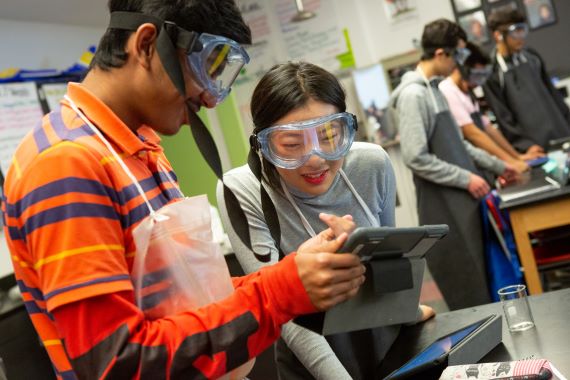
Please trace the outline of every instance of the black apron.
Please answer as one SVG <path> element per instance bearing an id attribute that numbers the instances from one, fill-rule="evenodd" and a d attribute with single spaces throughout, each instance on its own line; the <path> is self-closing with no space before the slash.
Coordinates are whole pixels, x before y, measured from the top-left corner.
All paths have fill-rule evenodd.
<path id="1" fill-rule="evenodd" d="M 522 135 L 526 136 L 542 147 L 547 148 L 550 140 L 570 136 L 570 126 L 549 91 L 544 84 L 538 68 L 534 69 L 525 55 L 524 61 L 510 68 L 506 71 L 499 65 L 500 74 L 503 78 L 502 87 L 505 99 L 511 111 L 516 117 L 517 122 L 521 130 Z"/>
<path id="2" fill-rule="evenodd" d="M 429 224 L 448 224 L 450 228 L 449 234 L 432 248 L 426 255 L 427 263 L 431 273 L 451 310 L 466 308 L 491 302 L 486 277 L 482 221 L 478 200 L 474 199 L 467 190 L 437 184 L 426 180 L 414 174 L 414 182 L 416 186 L 419 219 L 420 225 Z M 461 167 L 474 173 L 478 172 L 466 149 L 462 137 L 450 111 L 446 110 L 437 114 L 432 134 L 428 138 L 428 151 L 444 161 Z"/>

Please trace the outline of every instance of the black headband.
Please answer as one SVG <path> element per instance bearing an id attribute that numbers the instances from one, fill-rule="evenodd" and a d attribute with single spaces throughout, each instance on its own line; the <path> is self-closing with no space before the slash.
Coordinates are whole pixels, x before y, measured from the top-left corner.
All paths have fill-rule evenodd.
<path id="1" fill-rule="evenodd" d="M 201 50 L 202 46 L 198 39 L 199 33 L 188 31 L 179 27 L 174 23 L 169 21 L 165 21 L 153 16 L 140 13 L 128 12 L 112 12 L 108 28 L 135 31 L 140 26 L 146 23 L 151 23 L 158 29 L 157 46 L 157 52 L 164 67 L 170 78 L 179 92 L 186 98 L 185 82 L 176 50 L 178 48 L 184 49 L 187 54 Z"/>

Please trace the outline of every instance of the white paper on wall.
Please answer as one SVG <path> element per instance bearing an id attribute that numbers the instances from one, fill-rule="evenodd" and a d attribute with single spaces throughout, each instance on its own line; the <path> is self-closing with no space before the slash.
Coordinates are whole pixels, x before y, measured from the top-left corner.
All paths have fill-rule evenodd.
<path id="1" fill-rule="evenodd" d="M 2 172 L 6 174 L 11 163 L 13 154 L 23 137 L 39 123 L 43 115 L 42 108 L 38 98 L 36 84 L 32 82 L 25 82 L 23 83 L 13 83 L 0 85 L 0 165 Z"/>
<path id="2" fill-rule="evenodd" d="M 67 83 L 47 83 L 42 85 L 41 84 L 40 92 L 40 96 L 43 96 L 48 105 L 50 112 L 60 107 L 60 102 L 66 93 L 67 89 Z"/>
<path id="3" fill-rule="evenodd" d="M 279 20 L 288 58 L 292 60 L 303 60 L 320 66 L 330 71 L 337 71 L 341 66 L 336 56 L 347 51 L 346 43 L 338 21 L 335 6 L 333 0 L 304 0 L 304 7 L 306 11 L 313 12 L 316 16 L 310 19 L 299 22 L 291 21 L 297 11 L 294 1 L 288 0 L 276 0 L 276 12 Z"/>

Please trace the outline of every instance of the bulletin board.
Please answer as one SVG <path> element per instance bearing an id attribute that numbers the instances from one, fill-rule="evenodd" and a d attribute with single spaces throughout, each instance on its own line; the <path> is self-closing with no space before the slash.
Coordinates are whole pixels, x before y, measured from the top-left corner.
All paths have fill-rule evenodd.
<path id="1" fill-rule="evenodd" d="M 493 45 L 493 41 L 490 30 L 487 23 L 489 16 L 494 12 L 501 9 L 518 9 L 526 16 L 529 27 L 533 31 L 543 28 L 554 26 L 558 20 L 556 2 L 553 0 L 450 0 L 453 8 L 454 14 L 458 24 L 465 30 L 468 36 L 469 40 L 481 46 L 486 47 Z"/>
<path id="2" fill-rule="evenodd" d="M 474 12 L 482 10 L 485 14 L 486 21 L 491 11 L 504 6 L 516 6 L 527 16 L 531 29 L 527 39 L 527 45 L 539 52 L 545 62 L 548 73 L 552 76 L 562 80 L 570 76 L 570 54 L 566 54 L 566 48 L 560 41 L 566 41 L 570 33 L 570 1 L 564 0 L 480 0 L 481 5 L 475 8 L 464 11 L 457 10 L 455 0 L 450 0 L 457 20 Z M 488 42 L 481 46 L 489 54 L 494 46 L 491 37 Z M 540 9 L 545 5 L 553 12 L 542 12 L 542 20 L 537 20 L 537 16 L 541 13 Z M 479 1 L 477 0 L 463 0 L 467 2 Z"/>
<path id="3" fill-rule="evenodd" d="M 0 169 L 6 174 L 11 163 L 13 154 L 22 139 L 41 119 L 44 113 L 38 96 L 37 85 L 33 82 L 24 82 L 20 83 L 10 83 L 0 85 Z"/>
<path id="4" fill-rule="evenodd" d="M 40 123 L 43 115 L 57 108 L 61 99 L 65 93 L 67 85 L 67 81 L 59 82 L 50 81 L 48 82 L 24 82 L 6 83 L 0 84 L 0 170 L 3 175 L 2 178 L 6 174 L 11 164 L 13 154 L 23 137 L 31 130 Z"/>
<path id="5" fill-rule="evenodd" d="M 253 91 L 259 80 L 271 67 L 278 63 L 285 62 L 289 60 L 310 62 L 334 73 L 338 73 L 354 65 L 354 60 L 346 57 L 346 53 L 350 51 L 347 32 L 341 28 L 334 0 L 304 0 L 304 9 L 314 13 L 316 17 L 300 22 L 291 21 L 297 12 L 294 0 L 239 0 L 238 4 L 245 21 L 250 27 L 252 34 L 252 45 L 246 48 L 251 59 L 237 78 L 232 90 L 236 96 L 246 135 L 250 133 L 253 128 L 250 111 L 250 102 Z"/>

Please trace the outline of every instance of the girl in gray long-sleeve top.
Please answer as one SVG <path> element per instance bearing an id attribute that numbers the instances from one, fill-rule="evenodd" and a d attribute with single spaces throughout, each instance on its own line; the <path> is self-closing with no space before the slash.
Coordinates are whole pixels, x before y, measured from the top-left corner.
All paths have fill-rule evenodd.
<path id="1" fill-rule="evenodd" d="M 306 63 L 289 63 L 273 67 L 262 79 L 254 92 L 252 100 L 252 114 L 255 126 L 253 143 L 263 154 L 263 185 L 277 211 L 281 233 L 281 251 L 285 253 L 297 251 L 302 243 L 327 227 L 326 218 L 318 215 L 323 212 L 352 216 L 346 221 L 352 226 L 394 226 L 396 186 L 394 172 L 387 154 L 380 146 L 364 143 L 352 143 L 356 124 L 354 116 L 345 112 L 345 94 L 334 76 L 316 66 Z M 284 379 L 364 379 L 379 378 L 375 372 L 397 335 L 399 325 L 324 337 L 290 322 L 283 328 L 282 339 L 277 346 L 277 360 L 279 376 Z M 241 241 L 234 230 L 225 206 L 223 186 L 218 185 L 218 201 L 223 222 L 237 257 L 246 272 L 252 272 L 279 259 L 279 252 L 263 212 L 259 179 L 247 164 L 224 174 L 224 182 L 236 196 L 247 217 L 253 250 L 258 253 L 268 253 L 263 263 Z M 434 314 L 432 309 L 421 307 L 419 311 L 420 320 Z"/>

